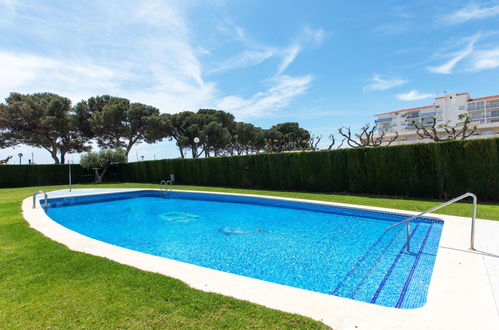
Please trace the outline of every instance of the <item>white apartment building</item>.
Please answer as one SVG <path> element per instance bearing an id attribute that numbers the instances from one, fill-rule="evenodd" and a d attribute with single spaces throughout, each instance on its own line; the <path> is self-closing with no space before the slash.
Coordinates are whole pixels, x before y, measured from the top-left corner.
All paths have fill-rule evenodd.
<path id="1" fill-rule="evenodd" d="M 432 105 L 398 110 L 375 115 L 376 119 L 375 122 L 379 130 L 384 130 L 387 137 L 392 136 L 397 132 L 399 134 L 398 143 L 409 143 L 418 141 L 421 142 L 421 138 L 416 134 L 417 129 L 413 126 L 416 124 L 430 127 L 433 123 L 433 118 L 437 119 L 437 125 L 447 123 L 453 126 L 458 122 L 458 115 L 467 113 L 473 122 L 469 125 L 477 127 L 474 138 L 499 137 L 499 95 L 489 96 L 472 99 L 469 93 L 448 93 L 443 96 L 435 98 Z"/>

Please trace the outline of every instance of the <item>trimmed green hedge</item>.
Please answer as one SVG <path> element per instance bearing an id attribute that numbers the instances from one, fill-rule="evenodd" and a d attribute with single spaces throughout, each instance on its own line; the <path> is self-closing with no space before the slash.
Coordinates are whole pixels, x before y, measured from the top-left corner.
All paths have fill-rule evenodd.
<path id="1" fill-rule="evenodd" d="M 106 181 L 121 182 L 146 182 L 157 183 L 174 173 L 176 177 L 176 184 L 217 186 L 277 190 L 387 195 L 448 199 L 469 191 L 477 194 L 480 200 L 499 201 L 499 138 L 419 144 L 374 148 L 346 149 L 330 151 L 303 152 L 195 159 L 171 159 L 123 164 L 109 170 L 105 177 Z M 68 184 L 68 165 L 0 165 L 0 187 L 12 187 L 63 184 Z M 94 173 L 73 165 L 73 183 L 94 183 Z"/>
<path id="2" fill-rule="evenodd" d="M 487 139 L 417 144 L 375 148 L 344 149 L 331 151 L 303 152 L 195 159 L 174 159 L 121 164 L 121 182 L 147 182 L 158 183 L 164 179 L 168 179 L 170 173 L 175 174 L 177 184 L 218 186 L 261 189 L 319 192 L 340 192 L 360 194 L 394 195 L 430 198 L 450 198 L 469 191 L 477 194 L 481 200 L 499 201 L 499 138 Z"/>
<path id="3" fill-rule="evenodd" d="M 0 168 L 0 188 L 49 185 L 68 184 L 69 176 L 68 165 L 2 165 Z M 93 183 L 95 180 L 95 176 L 93 171 L 86 170 L 77 164 L 73 165 L 71 170 L 72 182 L 73 184 L 82 183 Z M 116 171 L 107 173 L 105 179 L 110 180 L 118 180 Z"/>

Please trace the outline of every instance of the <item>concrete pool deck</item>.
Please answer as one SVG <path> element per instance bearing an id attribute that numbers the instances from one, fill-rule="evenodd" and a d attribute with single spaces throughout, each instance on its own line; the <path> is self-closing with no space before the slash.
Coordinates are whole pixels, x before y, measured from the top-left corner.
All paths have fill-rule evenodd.
<path id="1" fill-rule="evenodd" d="M 196 289 L 230 296 L 287 312 L 304 315 L 323 322 L 335 329 L 499 329 L 499 222 L 486 220 L 477 220 L 475 243 L 478 251 L 469 251 L 470 231 L 470 219 L 461 217 L 438 215 L 445 222 L 443 229 L 428 295 L 427 304 L 419 309 L 395 309 L 286 286 L 242 276 L 227 273 L 123 248 L 89 238 L 64 227 L 49 218 L 40 206 L 39 200 L 44 198 L 39 194 L 36 208 L 32 209 L 32 198 L 28 198 L 23 201 L 23 215 L 33 228 L 50 238 L 67 246 L 71 249 L 103 257 L 144 270 L 158 273 L 179 279 Z M 151 189 L 75 189 L 71 192 L 64 190 L 49 192 L 49 198 Z M 408 214 L 417 214 L 409 211 L 337 203 L 317 202 L 306 200 L 306 202 Z M 256 197 L 298 201 L 305 200 L 248 195 Z M 235 194 L 221 193 L 225 195 L 241 195 Z"/>

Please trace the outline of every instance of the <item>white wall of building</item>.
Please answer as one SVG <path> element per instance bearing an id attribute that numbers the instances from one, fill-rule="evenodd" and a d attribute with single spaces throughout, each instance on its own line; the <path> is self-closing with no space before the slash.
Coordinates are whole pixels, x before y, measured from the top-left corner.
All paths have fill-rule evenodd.
<path id="1" fill-rule="evenodd" d="M 390 135 L 398 133 L 402 140 L 416 140 L 420 139 L 416 134 L 416 129 L 413 124 L 426 126 L 430 127 L 433 123 L 433 118 L 437 120 L 437 125 L 447 123 L 454 126 L 459 122 L 459 116 L 463 114 L 468 114 L 472 121 L 472 125 L 477 127 L 476 132 L 478 136 L 486 137 L 499 136 L 499 95 L 479 98 L 475 99 L 471 99 L 469 93 L 448 93 L 443 96 L 435 98 L 432 105 L 394 111 L 386 113 L 375 115 L 376 119 L 375 123 L 380 131 L 382 130 Z"/>

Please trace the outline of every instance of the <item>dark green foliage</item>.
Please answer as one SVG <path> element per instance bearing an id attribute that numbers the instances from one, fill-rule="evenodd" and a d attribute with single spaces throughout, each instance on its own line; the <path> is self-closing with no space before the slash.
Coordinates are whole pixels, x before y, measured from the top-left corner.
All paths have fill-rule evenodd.
<path id="1" fill-rule="evenodd" d="M 57 165 L 4 165 L 0 166 L 0 188 L 36 186 L 52 184 L 56 185 L 61 184 L 68 184 L 69 180 L 69 165 Z M 93 183 L 95 180 L 94 170 L 85 170 L 80 165 L 76 165 L 71 165 L 71 175 L 73 184 L 80 183 Z M 110 168 L 108 173 L 105 178 L 110 181 L 117 181 L 116 169 Z"/>
<path id="2" fill-rule="evenodd" d="M 122 164 L 110 170 L 108 180 L 115 182 L 145 182 L 158 183 L 164 179 L 169 179 L 169 174 L 175 174 L 177 184 L 314 192 L 327 192 L 405 196 L 427 198 L 450 198 L 466 192 L 476 193 L 481 200 L 499 201 L 499 138 L 487 139 L 443 142 L 372 148 L 360 148 L 313 152 L 299 152 L 211 158 L 185 159 L 173 159 Z M 60 165 L 0 165 L 0 187 L 9 187 L 48 184 L 67 184 L 67 167 Z M 84 171 L 75 165 L 74 183 L 93 182 L 93 173 Z"/>
<path id="3" fill-rule="evenodd" d="M 164 179 L 168 179 L 170 174 L 175 174 L 177 184 L 218 186 L 244 188 L 318 192 L 340 192 L 360 194 L 393 195 L 432 198 L 450 198 L 469 191 L 477 194 L 481 200 L 499 201 L 499 139 L 487 139 L 404 145 L 387 147 L 347 149 L 330 151 L 282 153 L 200 159 L 177 159 L 129 163 L 121 166 L 121 180 L 128 182 L 158 182 Z"/>
<path id="4" fill-rule="evenodd" d="M 88 139 L 80 132 L 78 127 L 80 118 L 73 110 L 69 99 L 52 93 L 41 93 L 29 94 L 11 93 L 6 99 L 6 104 L 0 104 L 0 147 L 4 147 L 9 145 L 24 144 L 49 151 L 56 164 L 65 163 L 65 157 L 67 153 L 88 151 L 90 147 L 86 145 Z"/>

